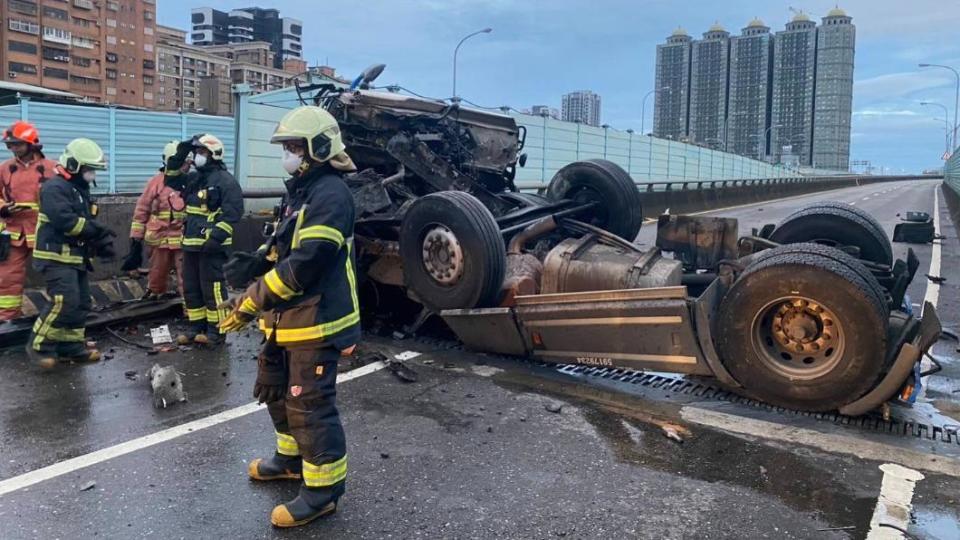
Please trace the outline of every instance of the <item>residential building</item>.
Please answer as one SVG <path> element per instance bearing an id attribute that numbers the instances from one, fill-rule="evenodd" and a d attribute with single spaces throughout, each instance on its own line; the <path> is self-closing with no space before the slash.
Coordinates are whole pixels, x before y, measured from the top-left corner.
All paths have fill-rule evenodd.
<path id="1" fill-rule="evenodd" d="M 773 42 L 770 30 L 760 19 L 753 19 L 742 31 L 741 35 L 730 39 L 729 96 L 727 111 L 725 150 L 740 155 L 760 158 L 768 154 L 768 143 L 771 107 L 773 52 Z"/>
<path id="2" fill-rule="evenodd" d="M 801 11 L 786 26 L 785 30 L 776 32 L 774 42 L 774 66 L 772 78 L 771 153 L 775 162 L 781 162 L 785 146 L 791 147 L 793 155 L 797 156 L 800 165 L 809 166 L 811 162 L 816 59 L 817 33 L 816 23 Z"/>
<path id="3" fill-rule="evenodd" d="M 818 29 L 817 44 L 815 103 L 813 117 L 813 134 L 812 167 L 835 170 L 848 170 L 849 166 L 855 41 L 855 28 L 850 17 L 840 8 L 829 10 Z"/>
<path id="4" fill-rule="evenodd" d="M 560 111 L 556 108 L 545 105 L 534 105 L 527 111 L 525 113 L 535 116 L 547 117 L 559 120 L 560 118 Z"/>
<path id="5" fill-rule="evenodd" d="M 161 26 L 158 29 L 157 56 L 158 78 L 156 92 L 156 110 L 202 112 L 210 114 L 225 115 L 232 115 L 232 96 L 230 86 L 230 60 L 210 52 L 201 47 L 190 45 L 185 42 L 185 31 Z"/>
<path id="6" fill-rule="evenodd" d="M 563 95 L 561 114 L 564 121 L 575 122 L 598 127 L 600 126 L 601 108 L 601 97 L 589 90 L 573 92 Z"/>
<path id="7" fill-rule="evenodd" d="M 205 46 L 233 43 L 267 42 L 273 55 L 273 68 L 283 69 L 285 59 L 302 59 L 302 24 L 300 20 L 288 17 L 281 17 L 278 10 L 255 7 L 239 9 L 226 12 L 208 7 L 193 8 L 191 16 L 192 26 L 191 41 L 194 45 Z"/>
<path id="8" fill-rule="evenodd" d="M 156 9 L 155 0 L 105 1 L 81 0 L 7 0 L 0 5 L 0 19 L 4 27 L 0 34 L 0 64 L 3 68 L 2 79 L 77 94 L 89 101 L 148 108 L 155 106 L 155 55 Z"/>
<path id="9" fill-rule="evenodd" d="M 653 134 L 659 137 L 677 140 L 686 138 L 688 132 L 691 46 L 692 40 L 685 30 L 678 28 L 667 38 L 666 43 L 657 45 L 656 62 L 654 121 Z"/>
<path id="10" fill-rule="evenodd" d="M 725 135 L 725 121 L 726 117 L 729 50 L 729 33 L 717 22 L 703 36 L 702 40 L 694 41 L 691 46 L 690 77 L 690 92 L 688 136 L 691 141 L 712 148 L 722 148 Z"/>

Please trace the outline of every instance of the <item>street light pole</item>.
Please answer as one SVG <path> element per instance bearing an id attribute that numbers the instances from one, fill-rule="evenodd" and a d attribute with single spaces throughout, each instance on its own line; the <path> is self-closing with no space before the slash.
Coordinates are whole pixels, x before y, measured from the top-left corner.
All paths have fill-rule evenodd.
<path id="1" fill-rule="evenodd" d="M 944 65 L 921 63 L 918 67 L 936 67 L 951 70 L 954 74 L 956 79 L 955 96 L 955 101 L 953 127 L 952 134 L 951 147 L 948 151 L 956 148 L 957 144 L 958 114 L 958 109 L 960 109 L 960 73 L 952 67 Z"/>
<path id="2" fill-rule="evenodd" d="M 920 104 L 922 106 L 933 106 L 940 107 L 944 112 L 944 120 L 946 132 L 945 137 L 946 138 L 945 145 L 945 153 L 950 153 L 951 149 L 951 140 L 949 135 L 950 131 L 948 125 L 949 112 L 946 106 L 942 104 L 935 102 L 922 101 Z"/>
<path id="3" fill-rule="evenodd" d="M 645 106 L 646 102 L 650 95 L 654 93 L 659 90 L 670 90 L 670 87 L 662 87 L 658 89 L 655 88 L 646 93 L 642 101 L 641 122 L 641 135 L 645 135 L 644 125 L 645 127 Z"/>
<path id="4" fill-rule="evenodd" d="M 771 125 L 764 130 L 758 142 L 758 161 L 765 161 L 763 159 L 766 155 L 766 139 L 771 129 L 776 128 L 782 127 L 782 125 Z"/>
<path id="5" fill-rule="evenodd" d="M 460 46 L 468 39 L 479 34 L 492 32 L 492 28 L 484 28 L 484 29 L 474 32 L 463 37 L 455 48 L 453 60 L 453 98 L 457 100 L 457 92 L 456 88 L 457 82 L 457 57 Z"/>
<path id="6" fill-rule="evenodd" d="M 949 132 L 950 134 L 948 123 L 948 118 L 942 118 L 944 119 L 934 117 L 933 119 L 938 122 L 942 120 L 944 124 L 945 138 L 945 155 L 950 152 L 950 143 L 949 136 L 950 138 Z"/>

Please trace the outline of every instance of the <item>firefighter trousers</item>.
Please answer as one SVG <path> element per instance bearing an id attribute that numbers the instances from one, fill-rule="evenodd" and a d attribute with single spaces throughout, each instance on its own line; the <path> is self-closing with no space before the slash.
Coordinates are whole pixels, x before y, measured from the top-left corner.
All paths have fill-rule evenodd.
<path id="1" fill-rule="evenodd" d="M 177 275 L 178 289 L 181 296 L 184 294 L 183 287 L 182 253 L 180 249 L 171 249 L 155 247 L 151 250 L 150 257 L 150 267 L 148 277 L 148 288 L 151 293 L 161 295 L 167 292 L 169 280 L 169 275 L 171 270 L 175 270 Z"/>
<path id="2" fill-rule="evenodd" d="M 218 333 L 217 324 L 229 315 L 229 309 L 218 310 L 218 306 L 228 298 L 227 286 L 224 279 L 223 268 L 228 256 L 225 252 L 207 253 L 192 251 L 184 251 L 182 264 L 184 301 L 191 326 L 197 333 Z"/>
<path id="3" fill-rule="evenodd" d="M 260 352 L 271 362 L 286 362 L 289 375 L 288 388 L 284 398 L 267 404 L 277 438 L 277 453 L 290 457 L 301 457 L 303 468 L 300 496 L 314 508 L 321 508 L 332 500 L 337 500 L 344 493 L 347 468 L 345 436 L 336 405 L 336 377 L 340 352 L 333 347 L 287 348 L 277 346 L 271 339 Z"/>
<path id="4" fill-rule="evenodd" d="M 92 305 L 87 271 L 73 266 L 52 262 L 43 261 L 35 266 L 41 272 L 47 287 L 48 304 L 42 309 L 34 324 L 29 343 L 33 350 L 46 354 L 55 354 L 62 357 L 80 356 L 86 354 L 85 328 L 86 320 Z"/>
<path id="5" fill-rule="evenodd" d="M 10 320 L 21 316 L 22 297 L 27 271 L 26 266 L 32 250 L 24 242 L 21 246 L 11 245 L 8 258 L 0 263 L 0 320 Z"/>

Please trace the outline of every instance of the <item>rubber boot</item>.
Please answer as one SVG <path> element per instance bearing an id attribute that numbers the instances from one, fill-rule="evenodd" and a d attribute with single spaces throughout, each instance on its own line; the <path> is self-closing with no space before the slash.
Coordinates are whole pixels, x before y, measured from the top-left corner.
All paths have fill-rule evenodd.
<path id="1" fill-rule="evenodd" d="M 34 350 L 31 345 L 28 344 L 25 349 L 29 359 L 38 365 L 41 369 L 50 370 L 54 368 L 58 362 L 56 355 L 49 353 L 44 353 Z"/>
<path id="2" fill-rule="evenodd" d="M 286 456 L 276 453 L 267 459 L 259 458 L 255 459 L 248 464 L 248 474 L 250 479 L 261 481 L 284 480 L 300 480 L 302 476 L 302 458 L 298 457 Z"/>
<path id="3" fill-rule="evenodd" d="M 212 329 L 208 329 L 205 336 L 207 341 L 206 342 L 206 346 L 213 348 L 217 347 L 225 343 L 225 335 L 219 333 L 218 329 L 214 326 Z"/>
<path id="4" fill-rule="evenodd" d="M 102 355 L 100 351 L 96 349 L 90 349 L 79 355 L 62 357 L 65 361 L 69 361 L 75 363 L 94 363 L 99 361 L 102 357 Z"/>
<path id="5" fill-rule="evenodd" d="M 205 323 L 201 325 L 193 323 L 191 323 L 190 327 L 183 333 L 177 336 L 176 341 L 178 345 L 184 346 L 194 344 L 204 344 L 205 342 L 198 341 L 197 338 L 202 335 L 205 340 L 206 325 Z"/>
<path id="6" fill-rule="evenodd" d="M 275 527 L 286 528 L 301 526 L 306 524 L 316 519 L 334 514 L 337 508 L 337 501 L 330 501 L 320 508 L 316 508 L 307 503 L 301 496 L 297 496 L 294 500 L 277 506 L 273 510 L 271 514 L 271 522 Z"/>

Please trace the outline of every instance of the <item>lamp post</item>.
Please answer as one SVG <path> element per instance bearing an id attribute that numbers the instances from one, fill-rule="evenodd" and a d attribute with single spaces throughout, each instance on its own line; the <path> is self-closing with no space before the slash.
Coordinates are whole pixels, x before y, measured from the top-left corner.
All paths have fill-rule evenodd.
<path id="1" fill-rule="evenodd" d="M 945 137 L 945 155 L 950 152 L 950 140 L 948 120 L 947 118 L 943 118 L 933 117 L 933 120 L 938 122 L 943 121 L 944 125 Z"/>
<path id="2" fill-rule="evenodd" d="M 925 101 L 923 101 L 919 104 L 922 106 L 935 106 L 940 108 L 944 111 L 945 135 L 945 153 L 949 153 L 951 149 L 951 144 L 950 131 L 948 123 L 949 113 L 947 107 L 940 103 Z"/>
<path id="3" fill-rule="evenodd" d="M 669 86 L 667 87 L 662 87 L 658 89 L 657 88 L 653 89 L 646 93 L 642 101 L 641 122 L 641 128 L 640 132 L 642 136 L 645 132 L 644 128 L 645 122 L 645 106 L 646 102 L 650 95 L 654 93 L 658 90 L 672 90 Z"/>
<path id="4" fill-rule="evenodd" d="M 763 132 L 758 143 L 758 161 L 765 161 L 763 159 L 766 155 L 766 139 L 771 129 L 783 127 L 779 124 L 775 124 L 766 128 Z"/>
<path id="5" fill-rule="evenodd" d="M 936 64 L 921 63 L 918 67 L 935 67 L 949 70 L 953 72 L 956 78 L 955 97 L 954 115 L 951 145 L 951 149 L 956 147 L 957 141 L 958 108 L 960 108 L 960 73 L 952 67 L 944 65 Z"/>
<path id="6" fill-rule="evenodd" d="M 484 29 L 471 33 L 462 38 L 455 49 L 453 59 L 453 97 L 455 101 L 457 98 L 457 92 L 456 88 L 457 82 L 457 57 L 460 46 L 468 39 L 479 34 L 492 32 L 492 28 L 484 28 Z"/>

